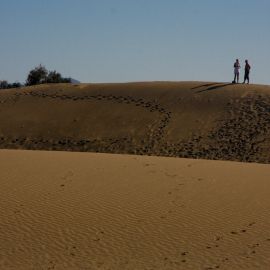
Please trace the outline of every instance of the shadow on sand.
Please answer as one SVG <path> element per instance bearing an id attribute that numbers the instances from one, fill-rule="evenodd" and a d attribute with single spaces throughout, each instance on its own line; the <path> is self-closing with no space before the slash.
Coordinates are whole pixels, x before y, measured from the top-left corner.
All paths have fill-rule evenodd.
<path id="1" fill-rule="evenodd" d="M 227 87 L 225 86 L 236 85 L 232 83 L 227 83 L 229 84 L 217 84 L 219 85 L 215 84 L 211 84 L 216 86 L 207 87 L 209 88 L 202 90 L 196 92 L 196 93 L 200 93 L 202 92 L 214 90 L 220 88 Z M 211 86 L 209 85 L 203 85 L 206 86 Z M 202 85 L 201 87 L 203 87 Z"/>
<path id="2" fill-rule="evenodd" d="M 219 85 L 223 83 L 210 83 L 208 84 L 200 85 L 192 88 L 190 89 L 195 89 L 203 87 L 213 86 L 214 85 Z"/>

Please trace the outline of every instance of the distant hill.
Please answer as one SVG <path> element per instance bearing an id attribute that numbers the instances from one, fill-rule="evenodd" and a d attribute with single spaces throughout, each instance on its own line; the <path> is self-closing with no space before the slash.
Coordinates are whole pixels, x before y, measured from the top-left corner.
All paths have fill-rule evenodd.
<path id="1" fill-rule="evenodd" d="M 71 83 L 74 84 L 79 84 L 81 82 L 75 79 L 71 78 L 69 79 L 71 79 Z"/>
<path id="2" fill-rule="evenodd" d="M 0 148 L 35 149 L 101 152 L 167 156 L 229 160 L 270 163 L 270 87 L 261 85 L 235 85 L 223 83 L 203 82 L 140 82 L 142 83 L 104 84 L 61 84 L 41 85 L 9 90 L 0 92 Z"/>

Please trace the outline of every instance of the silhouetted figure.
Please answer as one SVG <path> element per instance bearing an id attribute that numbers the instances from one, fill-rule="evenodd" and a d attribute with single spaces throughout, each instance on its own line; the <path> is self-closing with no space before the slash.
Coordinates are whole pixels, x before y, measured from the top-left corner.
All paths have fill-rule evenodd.
<path id="1" fill-rule="evenodd" d="M 246 61 L 245 59 L 245 67 L 244 80 L 243 85 L 246 81 L 247 80 L 248 85 L 249 83 L 249 75 L 251 67 L 250 66 L 247 59 Z"/>
<path id="2" fill-rule="evenodd" d="M 237 58 L 236 61 L 234 64 L 234 79 L 232 83 L 237 83 L 235 82 L 239 83 L 239 79 L 240 67 L 241 69 L 239 61 Z"/>

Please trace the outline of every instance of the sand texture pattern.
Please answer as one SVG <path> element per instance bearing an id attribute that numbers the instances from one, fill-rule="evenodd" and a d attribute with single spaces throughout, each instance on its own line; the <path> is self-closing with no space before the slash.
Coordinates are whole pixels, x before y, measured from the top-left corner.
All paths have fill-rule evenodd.
<path id="1" fill-rule="evenodd" d="M 25 149 L 78 151 L 148 155 L 228 160 L 250 162 L 270 163 L 270 87 L 262 85 L 240 85 L 220 83 L 190 82 L 141 82 L 143 83 L 101 84 L 81 84 L 77 85 L 61 84 L 42 85 L 13 90 L 0 91 L 0 149 Z"/>
<path id="2" fill-rule="evenodd" d="M 29 270 L 52 269 L 90 270 L 95 269 L 110 270 L 129 269 L 184 269 L 209 269 L 270 269 L 270 225 L 269 210 L 270 206 L 269 185 L 270 165 L 219 161 L 214 161 L 142 156 L 68 152 L 1 150 L 0 155 L 0 240 L 0 269 L 10 270 L 17 269 Z"/>

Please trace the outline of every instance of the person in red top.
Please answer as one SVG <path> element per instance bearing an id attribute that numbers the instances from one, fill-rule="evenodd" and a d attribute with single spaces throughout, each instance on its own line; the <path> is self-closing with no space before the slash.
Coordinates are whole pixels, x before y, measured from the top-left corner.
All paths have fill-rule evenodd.
<path id="1" fill-rule="evenodd" d="M 243 85 L 246 81 L 247 80 L 248 85 L 249 83 L 249 75 L 251 67 L 250 66 L 247 59 L 246 61 L 245 59 L 245 69 L 244 78 Z"/>

